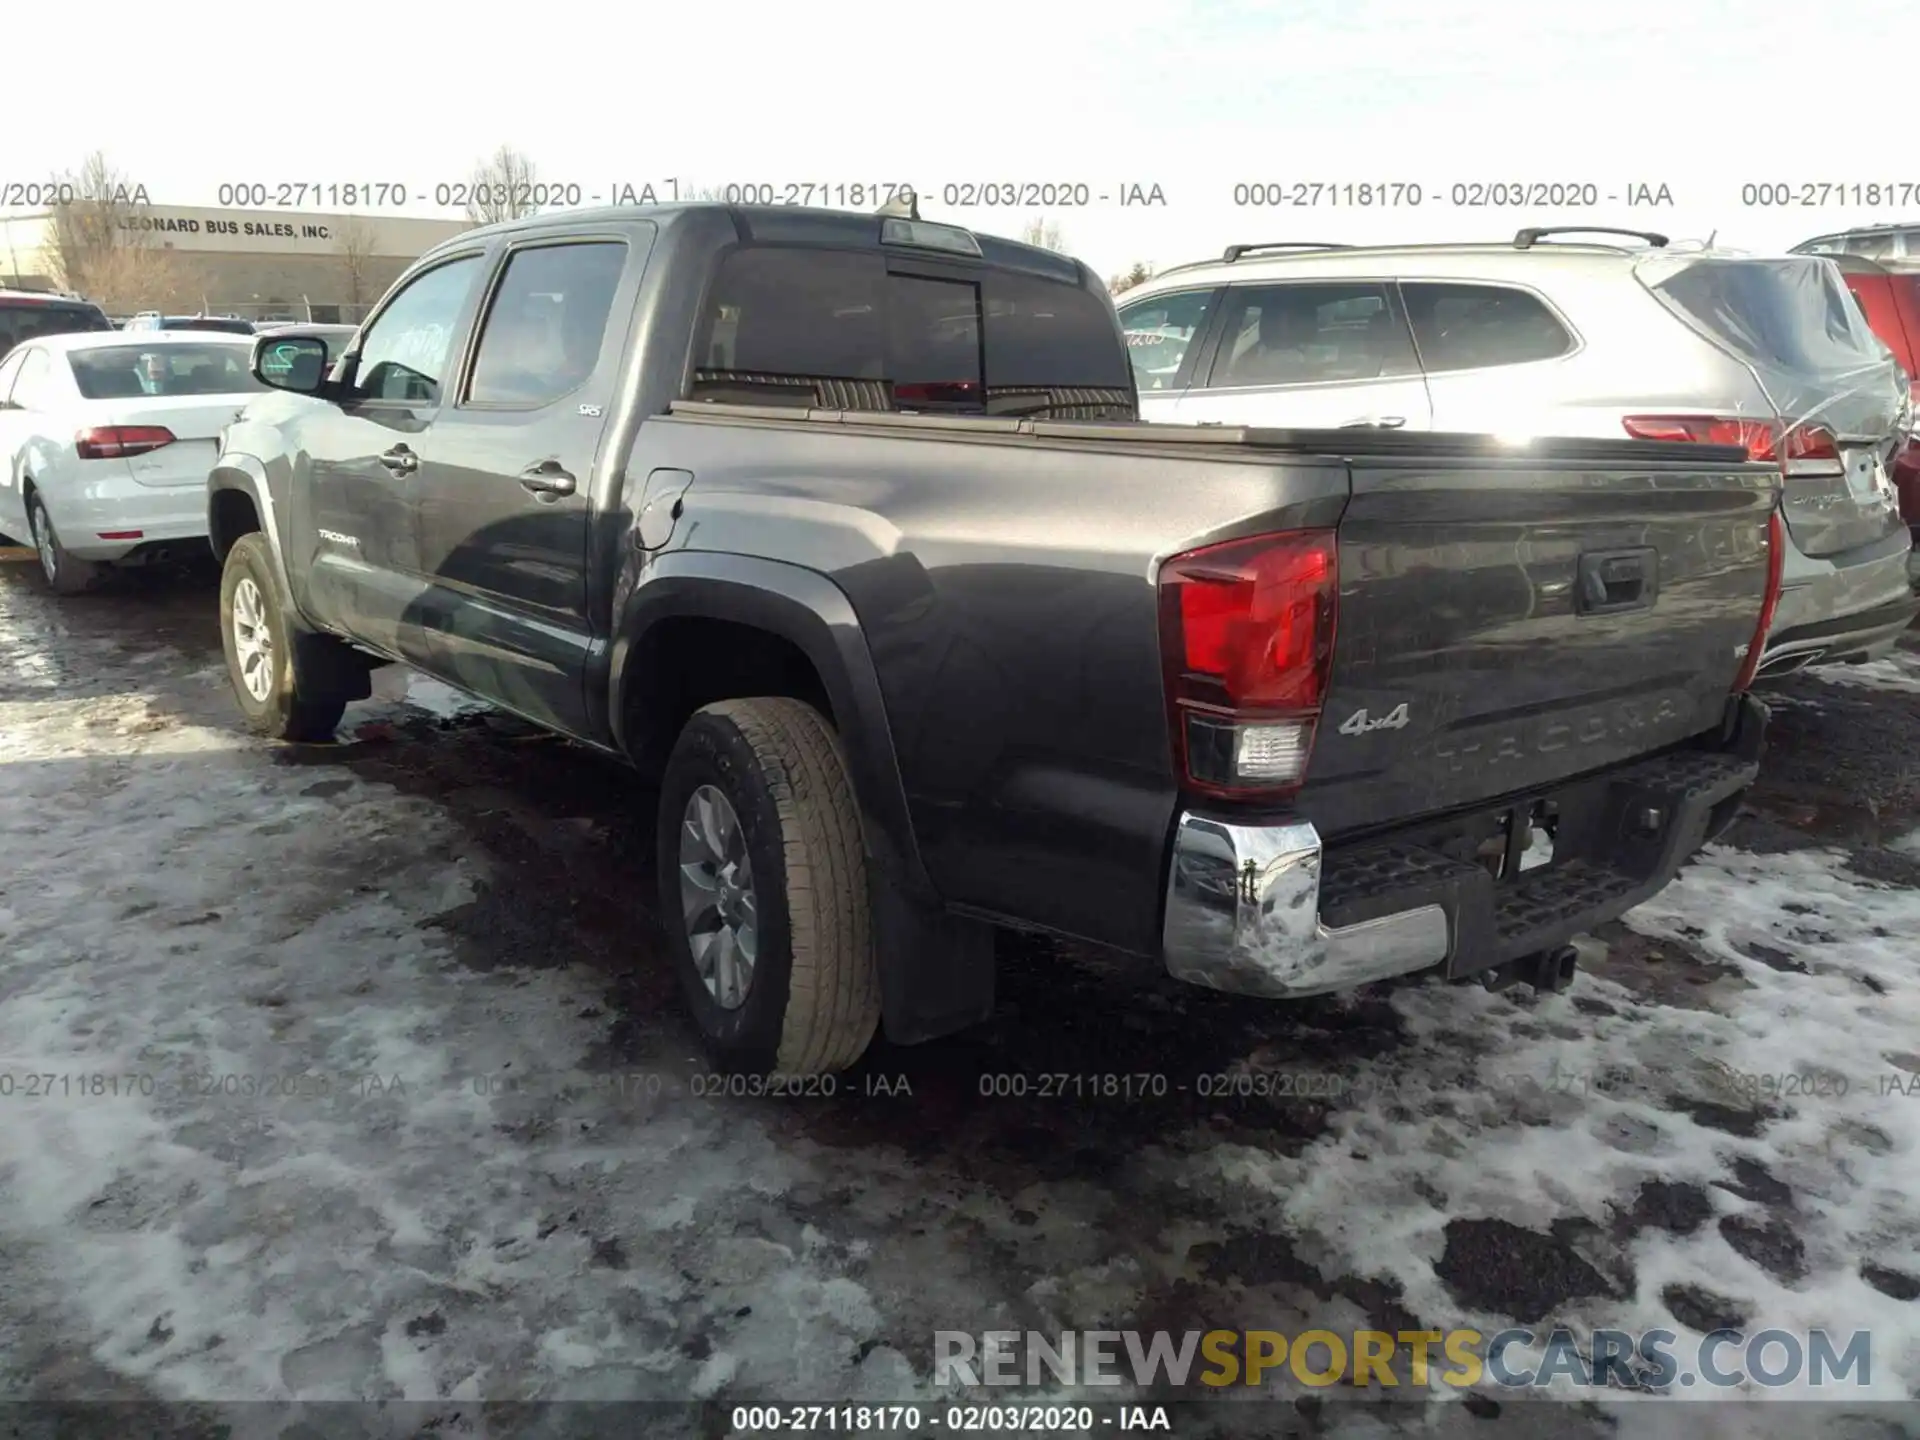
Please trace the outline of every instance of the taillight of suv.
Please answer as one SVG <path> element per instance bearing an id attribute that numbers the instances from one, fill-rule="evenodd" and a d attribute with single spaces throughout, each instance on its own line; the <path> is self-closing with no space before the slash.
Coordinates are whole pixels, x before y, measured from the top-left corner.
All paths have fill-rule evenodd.
<path id="1" fill-rule="evenodd" d="M 1750 417 L 1674 416 L 1630 416 L 1623 419 L 1624 428 L 1633 439 L 1692 442 L 1745 448 L 1751 461 L 1827 464 L 1837 467 L 1842 463 L 1837 436 L 1826 426 L 1810 422 L 1790 427 Z"/>
<path id="2" fill-rule="evenodd" d="M 1285 798 L 1298 790 L 1304 778 L 1329 680 L 1337 609 L 1337 550 L 1334 531 L 1304 530 L 1253 537 L 1189 551 L 1164 562 L 1158 579 L 1163 659 L 1177 773 L 1187 789 L 1223 798 Z"/>

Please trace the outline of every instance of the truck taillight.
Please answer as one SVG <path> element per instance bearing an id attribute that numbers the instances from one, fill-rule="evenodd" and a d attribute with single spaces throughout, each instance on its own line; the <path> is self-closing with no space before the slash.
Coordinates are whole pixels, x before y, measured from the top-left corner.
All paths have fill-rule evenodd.
<path id="1" fill-rule="evenodd" d="M 1632 438 L 1734 446 L 1746 449 L 1751 462 L 1816 461 L 1839 463 L 1840 457 L 1837 438 L 1828 427 L 1807 422 L 1787 429 L 1783 445 L 1781 427 L 1770 421 L 1741 417 L 1676 416 L 1630 416 L 1622 422 Z"/>
<path id="2" fill-rule="evenodd" d="M 157 426 L 92 427 L 77 433 L 75 441 L 78 458 L 92 460 L 130 457 L 151 452 L 174 442 L 177 438 L 168 428 Z"/>
<path id="3" fill-rule="evenodd" d="M 1780 510 L 1776 507 L 1770 514 L 1767 527 L 1768 554 L 1766 587 L 1760 615 L 1745 657 L 1732 688 L 1734 694 L 1743 693 L 1751 688 L 1761 662 L 1767 638 L 1773 623 L 1781 591 L 1786 539 Z"/>
<path id="4" fill-rule="evenodd" d="M 1186 552 L 1165 562 L 1159 576 L 1161 639 L 1177 769 L 1188 788 L 1218 796 L 1279 798 L 1298 789 L 1304 777 L 1329 679 L 1337 609 L 1337 550 L 1334 531 L 1312 530 L 1259 536 Z"/>

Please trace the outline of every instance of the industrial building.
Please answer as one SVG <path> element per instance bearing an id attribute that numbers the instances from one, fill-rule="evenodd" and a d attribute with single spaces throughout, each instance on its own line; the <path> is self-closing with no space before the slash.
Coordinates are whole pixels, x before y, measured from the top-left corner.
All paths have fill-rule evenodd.
<path id="1" fill-rule="evenodd" d="M 237 315 L 252 319 L 292 319 L 326 323 L 358 321 L 409 263 L 437 243 L 469 227 L 466 222 L 344 214 L 147 205 L 114 216 L 116 253 L 93 265 L 94 283 L 78 277 L 68 282 L 116 316 L 142 310 Z M 53 210 L 0 214 L 0 288 L 59 290 L 74 267 L 60 264 L 61 217 Z"/>

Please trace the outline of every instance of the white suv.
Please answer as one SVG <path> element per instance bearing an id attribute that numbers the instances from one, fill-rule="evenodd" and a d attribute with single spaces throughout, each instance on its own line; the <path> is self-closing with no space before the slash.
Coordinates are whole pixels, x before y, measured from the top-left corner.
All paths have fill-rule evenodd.
<path id="1" fill-rule="evenodd" d="M 1364 248 L 1299 242 L 1231 246 L 1219 260 L 1176 267 L 1126 292 L 1117 303 L 1147 421 L 1289 428 L 1384 427 L 1486 433 L 1684 440 L 1745 445 L 1752 457 L 1782 465 L 1789 544 L 1782 597 L 1761 673 L 1775 675 L 1813 663 L 1867 659 L 1886 652 L 1918 608 L 1908 573 L 1909 538 L 1886 467 L 1905 440 L 1910 411 L 1906 376 L 1872 332 L 1832 261 L 1812 256 L 1760 257 L 1672 246 L 1664 235 L 1604 230 L 1642 243 L 1547 243 L 1552 230 L 1522 230 L 1511 242 Z"/>

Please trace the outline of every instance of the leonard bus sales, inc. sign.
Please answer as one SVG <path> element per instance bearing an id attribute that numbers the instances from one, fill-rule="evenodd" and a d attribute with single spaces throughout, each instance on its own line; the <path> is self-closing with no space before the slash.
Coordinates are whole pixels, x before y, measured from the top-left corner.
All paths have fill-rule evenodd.
<path id="1" fill-rule="evenodd" d="M 117 216 L 117 226 L 158 247 L 186 251 L 338 255 L 350 244 L 371 257 L 410 259 L 467 227 L 462 223 L 440 220 L 211 207 L 173 207 L 147 206 Z"/>
<path id="2" fill-rule="evenodd" d="M 182 235 L 242 236 L 259 239 L 316 239 L 325 241 L 333 238 L 326 223 L 221 218 L 205 220 L 160 212 L 151 212 L 122 217 L 120 227 L 127 230 Z"/>

